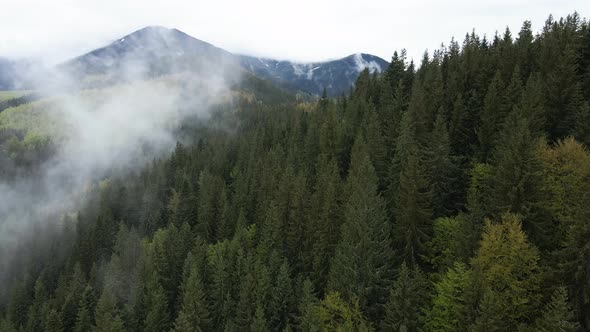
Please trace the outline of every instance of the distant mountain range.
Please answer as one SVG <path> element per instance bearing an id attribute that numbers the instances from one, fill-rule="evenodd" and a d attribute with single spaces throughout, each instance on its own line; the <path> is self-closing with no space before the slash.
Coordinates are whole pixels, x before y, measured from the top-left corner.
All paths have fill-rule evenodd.
<path id="1" fill-rule="evenodd" d="M 67 73 L 86 84 L 106 84 L 130 77 L 150 77 L 190 70 L 201 73 L 214 72 L 231 72 L 237 70 L 247 70 L 262 78 L 270 80 L 285 88 L 312 94 L 321 94 L 324 88 L 332 96 L 346 92 L 354 83 L 360 72 L 366 68 L 372 71 L 382 71 L 387 68 L 388 62 L 374 55 L 359 53 L 335 60 L 321 62 L 307 63 L 269 59 L 231 53 L 208 43 L 195 38 L 179 30 L 156 26 L 149 26 L 134 32 L 115 41 L 108 45 L 77 57 L 57 66 L 59 70 Z M 17 79 L 18 66 L 13 63 L 0 59 L 0 89 L 12 89 L 19 88 L 24 84 Z"/>

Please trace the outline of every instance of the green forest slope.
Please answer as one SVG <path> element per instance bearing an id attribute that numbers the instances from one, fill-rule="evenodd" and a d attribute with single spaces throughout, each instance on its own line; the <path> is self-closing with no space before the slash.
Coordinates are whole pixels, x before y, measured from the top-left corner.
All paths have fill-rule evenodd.
<path id="1" fill-rule="evenodd" d="M 95 189 L 95 198 L 77 212 L 62 218 L 63 232 L 46 246 L 38 246 L 20 260 L 0 320 L 0 331 L 532 331 L 573 331 L 590 329 L 590 157 L 590 26 L 576 14 L 558 20 L 548 19 L 541 33 L 535 36 L 528 21 L 514 37 L 509 30 L 489 40 L 473 34 L 423 57 L 419 67 L 406 61 L 404 52 L 394 54 L 390 67 L 382 76 L 362 72 L 350 96 L 307 104 L 275 94 L 264 102 L 243 98 L 239 104 L 212 117 L 209 124 L 191 131 L 195 144 L 178 145 L 170 156 L 137 169 L 135 175 L 111 178 Z"/>

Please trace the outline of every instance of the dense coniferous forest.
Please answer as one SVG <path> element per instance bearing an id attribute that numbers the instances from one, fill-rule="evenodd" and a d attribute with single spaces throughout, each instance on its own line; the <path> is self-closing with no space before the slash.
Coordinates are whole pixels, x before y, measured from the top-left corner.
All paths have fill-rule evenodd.
<path id="1" fill-rule="evenodd" d="M 508 30 L 489 39 L 470 33 L 414 63 L 406 59 L 405 51 L 395 52 L 386 73 L 362 72 L 350 94 L 337 98 L 322 97 L 312 104 L 278 96 L 265 102 L 245 101 L 214 113 L 206 123 L 186 124 L 181 132 L 195 143 L 177 145 L 174 153 L 124 175 L 102 181 L 85 207 L 62 218 L 60 234 L 41 244 L 18 264 L 0 316 L 0 331 L 526 331 L 587 331 L 590 327 L 590 25 L 576 14 L 557 20 L 549 17 L 540 33 L 533 32 L 529 21 L 515 34 Z"/>

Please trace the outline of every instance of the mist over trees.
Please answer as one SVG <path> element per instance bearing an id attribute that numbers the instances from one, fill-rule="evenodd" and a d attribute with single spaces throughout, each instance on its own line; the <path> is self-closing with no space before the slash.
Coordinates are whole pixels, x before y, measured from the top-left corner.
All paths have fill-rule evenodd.
<path id="1" fill-rule="evenodd" d="M 423 57 L 419 64 L 407 60 L 404 51 L 396 52 L 384 73 L 362 72 L 348 95 L 309 102 L 297 100 L 248 78 L 242 88 L 254 92 L 213 113 L 206 123 L 184 123 L 178 133 L 184 138 L 169 156 L 146 163 L 129 174 L 112 176 L 93 188 L 85 205 L 61 218 L 62 231 L 18 257 L 1 292 L 0 331 L 584 331 L 590 329 L 590 127 L 590 24 L 576 13 L 558 20 L 550 17 L 537 35 L 525 21 L 517 34 L 508 30 L 491 38 L 471 34 Z M 21 146 L 7 140 L 2 149 L 20 168 L 43 159 L 51 143 Z M 23 160 L 21 151 L 30 151 L 32 157 Z"/>

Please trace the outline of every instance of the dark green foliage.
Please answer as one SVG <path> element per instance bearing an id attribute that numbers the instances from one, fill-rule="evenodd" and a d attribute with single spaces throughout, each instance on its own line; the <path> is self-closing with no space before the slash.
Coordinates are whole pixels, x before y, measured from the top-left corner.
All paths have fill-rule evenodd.
<path id="1" fill-rule="evenodd" d="M 180 309 L 177 317 L 174 323 L 174 331 L 180 332 L 189 331 L 207 331 L 207 327 L 209 323 L 209 315 L 205 293 L 201 279 L 201 274 L 195 262 L 185 267 L 188 271 L 188 276 L 183 283 L 182 288 L 182 293 Z"/>
<path id="2" fill-rule="evenodd" d="M 540 317 L 535 324 L 538 331 L 547 332 L 556 332 L 554 331 L 570 332 L 577 331 L 579 327 L 575 321 L 573 311 L 571 307 L 568 303 L 567 293 L 565 287 L 559 287 L 554 292 L 549 303 L 547 303 Z"/>
<path id="3" fill-rule="evenodd" d="M 385 307 L 385 318 L 382 324 L 383 330 L 392 331 L 419 331 L 423 324 L 423 310 L 427 304 L 428 296 L 428 283 L 421 271 L 416 267 L 412 272 L 404 262 L 401 267 L 397 279 L 393 284 L 389 295 L 389 299 Z"/>
<path id="4" fill-rule="evenodd" d="M 484 103 L 484 108 L 481 115 L 480 124 L 478 131 L 479 153 L 479 158 L 482 162 L 486 162 L 491 155 L 496 141 L 498 138 L 498 133 L 502 123 L 502 119 L 503 95 L 502 96 L 503 85 L 500 73 L 497 73 L 488 88 Z"/>
<path id="5" fill-rule="evenodd" d="M 525 216 L 525 226 L 536 240 L 542 239 L 548 229 L 542 224 L 543 216 L 537 216 L 543 200 L 541 187 L 543 179 L 541 162 L 538 155 L 540 144 L 539 139 L 532 134 L 529 128 L 529 122 L 515 110 L 507 118 L 500 135 L 494 154 L 492 162 L 494 166 L 494 176 L 492 188 L 492 204 L 495 208 L 497 216 L 505 212 L 513 212 Z"/>
<path id="6" fill-rule="evenodd" d="M 303 284 L 303 286 L 300 303 L 298 304 L 298 308 L 297 327 L 302 331 L 306 332 L 319 331 L 319 317 L 316 311 L 317 306 L 319 302 L 315 295 L 312 282 L 308 279 L 306 279 Z"/>
<path id="7" fill-rule="evenodd" d="M 94 327 L 94 331 L 101 332 L 106 332 L 110 331 L 115 332 L 120 331 L 124 331 L 123 322 L 119 314 L 115 300 L 114 296 L 109 290 L 105 290 L 99 300 L 97 304 L 95 316 L 96 322 Z"/>
<path id="8" fill-rule="evenodd" d="M 390 170 L 390 184 L 388 189 L 394 226 L 393 233 L 394 247 L 397 251 L 397 255 L 400 262 L 405 260 L 410 265 L 421 264 L 425 261 L 422 256 L 426 251 L 425 245 L 430 237 L 432 214 L 432 194 L 426 166 L 421 149 L 415 136 L 409 113 L 406 113 L 402 119 L 402 127 L 395 154 Z"/>
<path id="9" fill-rule="evenodd" d="M 336 249 L 329 276 L 328 288 L 341 293 L 345 299 L 350 300 L 355 297 L 359 298 L 362 308 L 374 319 L 380 319 L 384 313 L 382 307 L 386 300 L 392 273 L 392 253 L 390 235 L 391 230 L 386 218 L 385 205 L 377 190 L 377 178 L 367 152 L 367 147 L 363 139 L 359 136 L 352 150 L 351 165 L 347 181 L 346 196 L 348 197 L 345 207 L 341 239 Z"/>
<path id="10" fill-rule="evenodd" d="M 87 203 L 65 213 L 59 224 L 51 219 L 45 224 L 56 225 L 56 237 L 15 254 L 2 274 L 4 283 L 0 291 L 0 331 L 372 331 L 570 331 L 590 329 L 590 223 L 590 153 L 590 29 L 587 21 L 574 14 L 559 20 L 549 19 L 538 35 L 526 21 L 517 36 L 508 30 L 489 39 L 473 33 L 425 56 L 417 70 L 404 51 L 395 54 L 385 73 L 362 72 L 349 95 L 330 99 L 330 87 L 318 101 L 287 95 L 246 73 L 207 120 L 186 120 L 176 132 L 179 142 L 170 154 L 125 172 L 112 171 L 102 182 L 90 183 L 84 193 Z M 51 142 L 16 131 L 0 131 L 0 157 L 11 155 L 16 166 L 0 169 L 0 175 L 28 174 L 41 167 L 54 147 Z"/>

